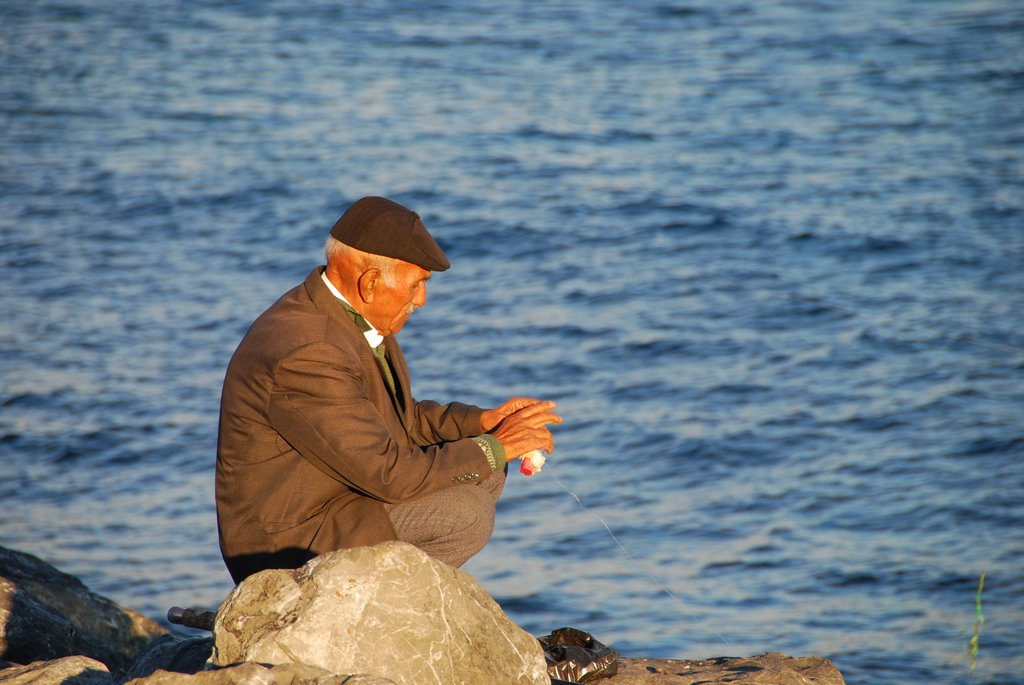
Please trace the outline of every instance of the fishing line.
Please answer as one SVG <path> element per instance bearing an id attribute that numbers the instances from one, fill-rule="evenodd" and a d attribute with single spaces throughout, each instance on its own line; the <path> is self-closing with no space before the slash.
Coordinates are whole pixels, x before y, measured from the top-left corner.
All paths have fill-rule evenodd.
<path id="1" fill-rule="evenodd" d="M 574 499 L 584 511 L 601 523 L 611 538 L 626 557 L 653 583 L 666 595 L 678 603 L 683 610 L 683 616 L 692 622 L 697 623 L 696 617 L 689 612 L 684 602 L 662 582 L 647 570 L 645 566 L 628 551 L 601 516 L 594 512 L 583 503 L 580 497 L 560 480 L 548 463 L 544 469 L 549 473 L 556 483 Z M 717 630 L 711 628 L 712 632 L 726 645 L 733 646 L 733 644 L 727 637 Z M 788 670 L 786 675 L 799 678 L 799 682 L 804 683 L 809 682 L 803 675 L 794 670 Z M 781 676 L 783 672 L 763 662 L 761 668 Z"/>
<path id="2" fill-rule="evenodd" d="M 683 616 L 697 624 L 697 618 L 687 610 L 686 603 L 663 583 L 657 580 L 651 572 L 618 541 L 608 524 L 597 514 L 584 504 L 582 499 L 563 483 L 549 465 L 545 465 L 545 469 L 562 489 L 572 497 L 582 509 L 600 522 L 608 532 L 608 536 L 630 561 L 646 575 L 648 580 L 668 596 L 675 600 L 683 609 Z M 784 675 L 799 678 L 801 683 L 809 682 L 802 674 L 794 670 L 788 670 Z M 761 663 L 761 668 L 771 673 L 783 675 L 782 671 L 774 668 L 768 663 Z M 725 644 L 732 646 L 732 641 L 713 628 L 711 631 Z"/>
<path id="3" fill-rule="evenodd" d="M 564 484 L 550 466 L 550 461 L 545 466 L 544 470 L 548 472 L 557 484 L 571 496 L 579 505 L 582 509 L 601 524 L 624 555 L 653 583 L 664 593 L 679 604 L 683 609 L 684 617 L 696 623 L 696 617 L 689 613 L 685 603 L 662 582 L 647 570 L 645 566 L 627 550 L 602 517 L 586 506 L 578 495 Z M 724 643 L 731 646 L 732 642 L 726 638 L 723 634 L 712 628 L 712 632 Z"/>

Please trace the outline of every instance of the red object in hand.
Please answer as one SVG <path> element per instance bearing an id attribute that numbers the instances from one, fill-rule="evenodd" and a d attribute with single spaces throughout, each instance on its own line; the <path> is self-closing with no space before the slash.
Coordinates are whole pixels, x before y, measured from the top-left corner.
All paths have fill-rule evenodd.
<path id="1" fill-rule="evenodd" d="M 521 460 L 520 472 L 526 476 L 530 476 L 540 471 L 546 460 L 542 451 L 538 450 L 534 450 L 523 456 Z"/>

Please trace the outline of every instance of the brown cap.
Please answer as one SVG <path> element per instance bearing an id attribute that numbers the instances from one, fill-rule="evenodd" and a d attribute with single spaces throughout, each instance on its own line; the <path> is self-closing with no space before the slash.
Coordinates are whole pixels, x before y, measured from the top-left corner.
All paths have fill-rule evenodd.
<path id="1" fill-rule="evenodd" d="M 381 197 L 364 197 L 353 203 L 332 228 L 330 234 L 339 241 L 359 250 L 412 263 L 430 271 L 443 271 L 449 268 L 450 264 L 443 251 L 426 229 L 418 214 L 391 200 Z"/>

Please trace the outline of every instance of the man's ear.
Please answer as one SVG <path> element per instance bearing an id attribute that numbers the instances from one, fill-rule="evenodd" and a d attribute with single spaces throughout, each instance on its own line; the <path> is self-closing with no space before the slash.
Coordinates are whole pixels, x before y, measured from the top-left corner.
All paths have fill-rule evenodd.
<path id="1" fill-rule="evenodd" d="M 369 303 L 373 301 L 376 289 L 382 281 L 382 275 L 379 269 L 372 268 L 363 272 L 360 276 L 357 282 L 360 297 L 364 302 Z"/>

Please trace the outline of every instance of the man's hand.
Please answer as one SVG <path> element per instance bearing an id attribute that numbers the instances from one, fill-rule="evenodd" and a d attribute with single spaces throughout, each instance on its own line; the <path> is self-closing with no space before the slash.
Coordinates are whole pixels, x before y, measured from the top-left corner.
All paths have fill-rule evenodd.
<path id="1" fill-rule="evenodd" d="M 481 414 L 481 427 L 484 433 L 489 432 L 497 426 L 504 418 L 517 411 L 526 407 L 539 403 L 539 399 L 524 397 L 515 397 L 508 400 L 497 408 L 486 410 Z"/>
<path id="2" fill-rule="evenodd" d="M 547 426 L 562 423 L 562 418 L 552 411 L 557 405 L 553 402 L 545 402 L 530 398 L 513 398 L 497 408 L 485 412 L 481 419 L 482 427 L 489 424 L 492 428 L 487 431 L 502 443 L 508 460 L 519 458 L 523 455 L 534 450 L 544 450 L 550 453 L 554 450 L 554 440 Z M 498 416 L 497 423 L 491 423 Z"/>

